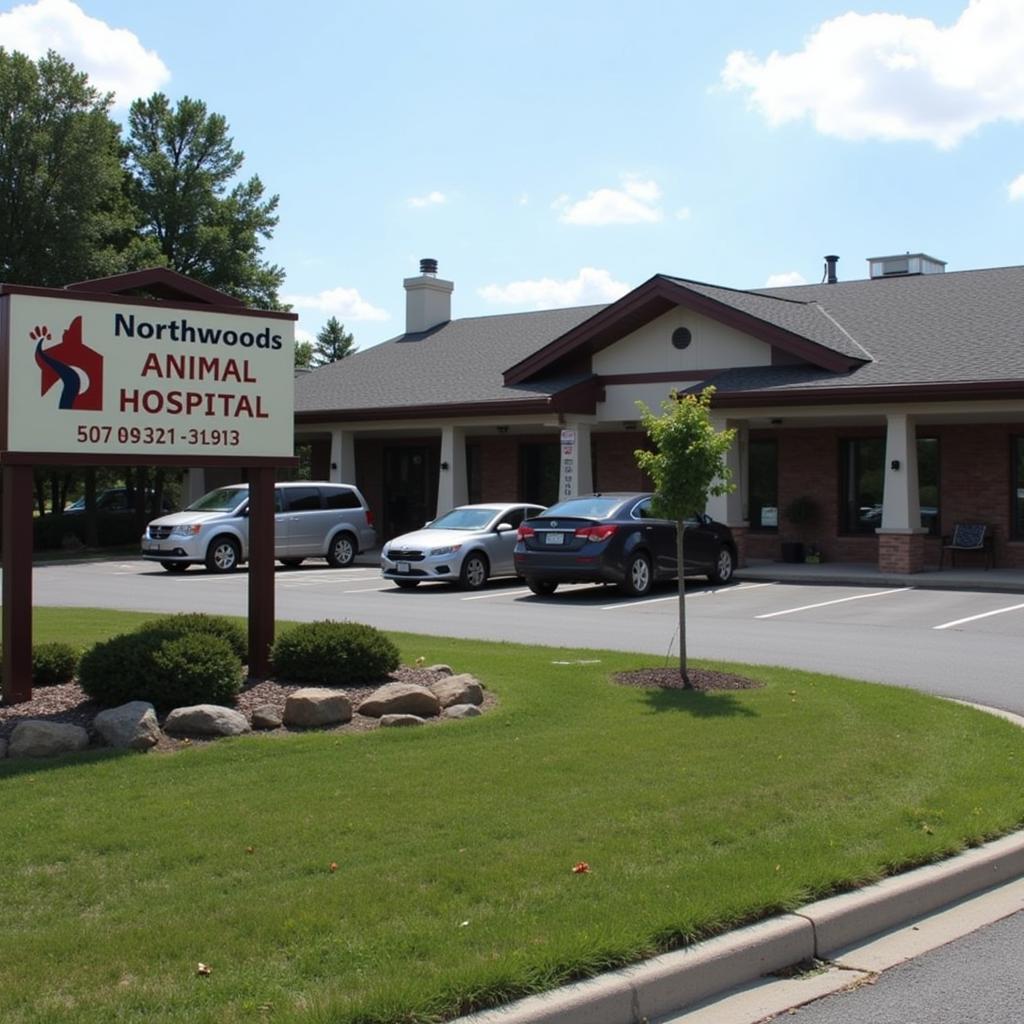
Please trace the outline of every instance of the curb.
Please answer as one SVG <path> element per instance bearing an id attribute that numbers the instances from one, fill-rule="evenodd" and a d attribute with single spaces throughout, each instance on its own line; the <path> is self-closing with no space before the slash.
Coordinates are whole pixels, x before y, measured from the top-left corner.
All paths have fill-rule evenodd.
<path id="1" fill-rule="evenodd" d="M 451 1024 L 638 1024 L 679 1012 L 765 975 L 813 959 L 830 959 L 846 948 L 1024 875 L 1024 830 L 961 853 L 949 859 L 885 879 L 863 889 L 821 900 L 791 912 L 601 976 L 517 1001 L 506 1006 L 459 1018 Z M 1024 726 L 1024 718 L 978 705 L 973 706 Z"/>

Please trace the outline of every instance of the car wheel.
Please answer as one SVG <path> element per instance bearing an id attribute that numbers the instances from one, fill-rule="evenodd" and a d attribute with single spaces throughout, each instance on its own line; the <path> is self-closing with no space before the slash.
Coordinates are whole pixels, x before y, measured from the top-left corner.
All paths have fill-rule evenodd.
<path id="1" fill-rule="evenodd" d="M 231 537 L 223 536 L 215 539 L 209 546 L 206 558 L 206 566 L 208 571 L 218 573 L 225 573 L 234 571 L 238 566 L 240 558 L 240 549 L 238 543 Z"/>
<path id="2" fill-rule="evenodd" d="M 721 584 L 727 583 L 732 577 L 734 572 L 734 559 L 731 550 L 724 546 L 719 549 L 714 567 L 708 574 L 708 578 L 712 583 Z"/>
<path id="3" fill-rule="evenodd" d="M 346 567 L 352 564 L 356 554 L 356 550 L 351 535 L 343 531 L 335 536 L 332 540 L 326 556 L 327 562 L 334 568 Z"/>
<path id="4" fill-rule="evenodd" d="M 459 584 L 463 589 L 476 590 L 484 586 L 489 576 L 489 566 L 486 556 L 479 552 L 471 552 L 463 561 L 459 577 Z"/>
<path id="5" fill-rule="evenodd" d="M 649 593 L 653 585 L 653 577 L 650 560 L 645 553 L 636 553 L 630 560 L 627 566 L 626 577 L 620 588 L 625 593 L 631 596 L 638 597 L 644 596 Z"/>
<path id="6" fill-rule="evenodd" d="M 533 594 L 540 596 L 547 596 L 554 593 L 558 585 L 556 582 L 545 580 L 537 580 L 527 579 L 527 585 Z"/>
<path id="7" fill-rule="evenodd" d="M 287 567 L 296 567 L 302 564 L 305 558 L 283 558 L 279 560 L 281 564 Z"/>
<path id="8" fill-rule="evenodd" d="M 179 573 L 187 570 L 189 563 L 185 562 L 164 561 L 160 563 L 166 571 L 173 573 Z"/>
<path id="9" fill-rule="evenodd" d="M 412 589 L 418 586 L 419 580 L 411 579 L 404 579 L 400 580 L 392 580 L 400 589 Z"/>

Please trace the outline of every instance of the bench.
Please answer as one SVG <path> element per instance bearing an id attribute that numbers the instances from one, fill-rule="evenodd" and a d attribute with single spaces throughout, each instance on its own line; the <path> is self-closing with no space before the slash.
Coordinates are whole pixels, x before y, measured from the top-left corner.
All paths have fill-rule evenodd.
<path id="1" fill-rule="evenodd" d="M 954 568 L 956 564 L 956 552 L 983 552 L 986 570 L 994 565 L 994 551 L 992 530 L 985 523 L 955 523 L 951 535 L 942 537 L 939 568 L 942 570 L 946 551 L 951 551 L 951 563 Z"/>

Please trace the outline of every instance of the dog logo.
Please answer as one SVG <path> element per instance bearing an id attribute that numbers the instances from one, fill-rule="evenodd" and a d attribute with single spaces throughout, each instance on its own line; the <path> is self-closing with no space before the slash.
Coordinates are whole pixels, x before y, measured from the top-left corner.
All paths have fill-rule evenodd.
<path id="1" fill-rule="evenodd" d="M 45 396 L 58 382 L 62 385 L 58 405 L 59 409 L 102 411 L 103 395 L 103 355 L 86 345 L 82 338 L 82 316 L 77 316 L 65 331 L 59 344 L 50 344 L 53 338 L 47 326 L 36 326 L 29 333 L 30 339 L 36 343 L 35 360 L 41 371 L 41 396 Z"/>

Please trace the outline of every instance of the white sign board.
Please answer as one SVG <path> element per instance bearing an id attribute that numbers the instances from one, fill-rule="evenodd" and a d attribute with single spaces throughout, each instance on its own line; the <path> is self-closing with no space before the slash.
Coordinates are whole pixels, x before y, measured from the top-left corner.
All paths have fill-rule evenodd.
<path id="1" fill-rule="evenodd" d="M 9 294 L 8 451 L 138 455 L 268 457 L 293 456 L 294 328 L 292 320 L 161 307 L 138 304 Z"/>

